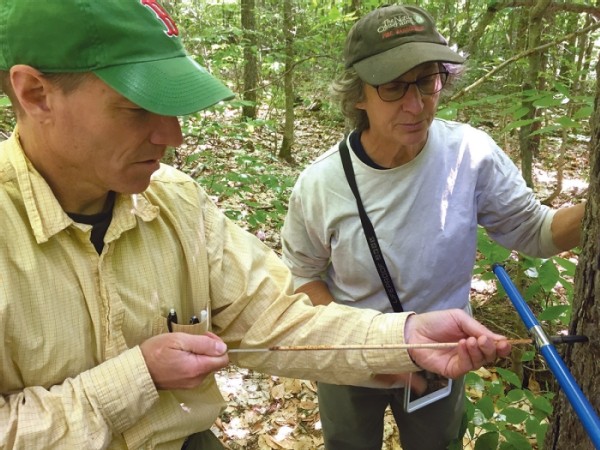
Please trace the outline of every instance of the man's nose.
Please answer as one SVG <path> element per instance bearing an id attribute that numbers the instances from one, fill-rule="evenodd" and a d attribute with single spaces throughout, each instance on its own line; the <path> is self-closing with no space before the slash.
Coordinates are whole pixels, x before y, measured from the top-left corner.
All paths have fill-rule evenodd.
<path id="1" fill-rule="evenodd" d="M 171 147 L 179 147 L 183 142 L 183 137 L 179 121 L 177 117 L 167 116 L 157 116 L 157 120 L 156 127 L 153 132 L 151 138 L 151 143 L 159 145 L 163 145 Z"/>

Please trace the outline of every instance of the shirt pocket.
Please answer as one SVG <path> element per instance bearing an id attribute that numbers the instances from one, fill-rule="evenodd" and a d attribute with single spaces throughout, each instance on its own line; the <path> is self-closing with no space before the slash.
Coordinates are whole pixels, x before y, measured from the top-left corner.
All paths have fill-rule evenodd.
<path id="1" fill-rule="evenodd" d="M 209 319 L 207 317 L 202 319 L 199 323 L 191 324 L 180 324 L 171 322 L 171 326 L 172 332 L 182 332 L 195 335 L 203 335 L 209 331 Z M 153 335 L 169 332 L 168 323 L 168 318 L 161 316 L 156 316 L 153 325 Z"/>

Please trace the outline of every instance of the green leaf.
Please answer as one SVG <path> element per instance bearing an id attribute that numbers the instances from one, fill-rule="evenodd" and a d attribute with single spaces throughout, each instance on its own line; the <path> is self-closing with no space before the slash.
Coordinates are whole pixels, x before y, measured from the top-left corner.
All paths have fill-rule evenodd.
<path id="1" fill-rule="evenodd" d="M 536 440 L 540 449 L 542 449 L 542 446 L 545 440 L 545 438 L 549 425 L 548 423 L 540 423 L 539 428 L 534 434 L 535 434 L 536 438 Z"/>
<path id="2" fill-rule="evenodd" d="M 484 97 L 484 99 L 485 103 L 494 104 L 499 103 L 497 102 L 503 100 L 509 97 L 505 94 L 495 94 L 497 95 L 492 95 Z"/>
<path id="3" fill-rule="evenodd" d="M 526 437 L 519 433 L 515 432 L 511 430 L 504 430 L 500 432 L 505 439 L 507 443 L 517 450 L 530 450 L 533 448 L 529 442 Z"/>
<path id="4" fill-rule="evenodd" d="M 486 231 L 482 227 L 478 227 L 478 248 L 479 252 L 485 256 L 487 261 L 490 263 L 503 261 L 509 257 L 512 252 L 489 238 Z"/>
<path id="5" fill-rule="evenodd" d="M 481 392 L 484 390 L 485 383 L 482 377 L 477 374 L 478 373 L 473 372 L 469 372 L 465 377 L 465 385 L 473 388 Z"/>
<path id="6" fill-rule="evenodd" d="M 506 395 L 506 399 L 511 403 L 515 403 L 522 400 L 525 396 L 525 394 L 523 390 L 519 389 L 511 389 Z"/>
<path id="7" fill-rule="evenodd" d="M 559 257 L 553 257 L 552 260 L 557 264 L 564 269 L 565 269 L 562 273 L 561 275 L 574 276 L 577 265 L 571 261 L 567 259 Z"/>
<path id="8" fill-rule="evenodd" d="M 525 423 L 525 430 L 528 435 L 545 435 L 548 427 L 548 423 L 543 419 L 542 421 L 537 418 L 533 416 L 529 416 L 529 419 Z M 538 440 L 538 444 L 544 441 L 542 440 Z"/>
<path id="9" fill-rule="evenodd" d="M 476 412 L 473 403 L 466 398 L 466 393 L 465 395 L 465 413 L 467 421 L 467 429 L 470 435 L 472 436 L 473 435 L 475 430 L 475 426 L 476 426 L 474 422 L 475 412 Z M 477 412 L 480 414 L 482 413 Z"/>
<path id="10" fill-rule="evenodd" d="M 580 119 L 590 119 L 593 113 L 593 107 L 591 106 L 585 106 L 577 110 L 573 115 L 573 119 L 577 120 Z"/>
<path id="11" fill-rule="evenodd" d="M 523 119 L 525 120 L 520 120 L 514 121 L 508 124 L 502 131 L 502 133 L 505 133 L 511 130 L 525 126 L 529 125 L 535 122 L 539 121 L 539 119 Z"/>
<path id="12" fill-rule="evenodd" d="M 549 126 L 543 127 L 529 134 L 531 136 L 546 134 L 551 134 L 555 132 L 564 128 L 562 125 L 551 125 Z"/>
<path id="13" fill-rule="evenodd" d="M 569 99 L 561 96 L 553 96 L 549 95 L 536 100 L 533 102 L 533 106 L 537 108 L 543 108 L 550 107 L 559 106 L 565 103 L 568 103 Z"/>
<path id="14" fill-rule="evenodd" d="M 521 356 L 521 361 L 523 362 L 527 362 L 531 361 L 535 358 L 536 352 L 532 350 L 533 351 L 524 351 L 522 355 Z"/>
<path id="15" fill-rule="evenodd" d="M 534 397 L 531 401 L 533 407 L 538 410 L 542 412 L 548 416 L 552 414 L 553 408 L 551 402 L 546 398 L 542 396 L 537 396 L 539 397 Z"/>
<path id="16" fill-rule="evenodd" d="M 494 404 L 492 398 L 488 396 L 481 398 L 476 404 L 475 406 L 484 416 L 488 420 L 492 418 L 494 413 Z"/>
<path id="17" fill-rule="evenodd" d="M 538 294 L 545 294 L 545 292 L 542 286 L 539 282 L 535 281 L 537 282 L 532 283 L 523 293 L 523 297 L 528 301 L 534 300 Z"/>
<path id="18" fill-rule="evenodd" d="M 505 422 L 501 421 L 494 420 L 494 421 L 487 422 L 482 424 L 480 428 L 486 432 L 492 432 L 502 430 L 506 428 L 505 426 Z"/>
<path id="19" fill-rule="evenodd" d="M 436 116 L 442 119 L 449 120 L 456 120 L 458 116 L 458 110 L 459 109 L 454 106 L 450 106 L 443 108 L 439 109 L 436 113 Z"/>
<path id="20" fill-rule="evenodd" d="M 529 112 L 529 108 L 525 107 L 520 107 L 512 113 L 512 115 L 513 119 L 517 120 L 523 117 L 524 116 Z"/>
<path id="21" fill-rule="evenodd" d="M 456 438 L 452 440 L 448 446 L 448 450 L 462 450 L 463 448 L 462 443 L 470 421 L 468 413 L 465 411 L 462 416 L 460 427 Z M 465 394 L 465 402 L 470 403 L 468 400 Z"/>
<path id="22" fill-rule="evenodd" d="M 564 128 L 574 127 L 578 127 L 580 126 L 579 122 L 578 122 L 567 116 L 563 116 L 555 120 Z"/>
<path id="23" fill-rule="evenodd" d="M 538 99 L 540 99 L 549 95 L 549 92 L 545 91 L 539 91 L 536 89 L 530 89 L 522 91 L 522 95 L 524 96 L 524 100 L 532 102 Z"/>
<path id="24" fill-rule="evenodd" d="M 561 94 L 565 97 L 569 97 L 570 96 L 570 92 L 568 87 L 561 83 L 557 82 L 555 83 L 554 84 L 554 88 Z"/>
<path id="25" fill-rule="evenodd" d="M 477 450 L 496 450 L 498 445 L 499 436 L 499 432 L 488 432 L 483 434 L 477 438 L 474 449 Z"/>
<path id="26" fill-rule="evenodd" d="M 545 321 L 560 320 L 566 316 L 571 310 L 571 305 L 556 305 L 554 306 L 549 306 L 544 309 L 538 316 L 538 320 Z"/>
<path id="27" fill-rule="evenodd" d="M 546 292 L 550 292 L 554 288 L 558 282 L 560 275 L 558 270 L 551 259 L 544 262 L 539 269 L 539 275 L 538 279 L 543 288 Z"/>
<path id="28" fill-rule="evenodd" d="M 529 417 L 529 413 L 518 408 L 512 407 L 508 407 L 498 412 L 505 416 L 508 423 L 513 424 L 519 424 L 525 421 Z"/>
<path id="29" fill-rule="evenodd" d="M 495 368 L 502 378 L 502 379 L 519 388 L 523 387 L 522 386 L 522 382 L 514 372 L 499 367 Z"/>
<path id="30" fill-rule="evenodd" d="M 471 421 L 474 426 L 476 426 L 480 427 L 487 422 L 487 421 L 484 414 L 481 410 L 477 409 L 474 410 L 473 416 Z"/>
<path id="31" fill-rule="evenodd" d="M 488 391 L 491 396 L 497 396 L 504 395 L 504 385 L 502 382 L 494 381 L 489 384 Z"/>

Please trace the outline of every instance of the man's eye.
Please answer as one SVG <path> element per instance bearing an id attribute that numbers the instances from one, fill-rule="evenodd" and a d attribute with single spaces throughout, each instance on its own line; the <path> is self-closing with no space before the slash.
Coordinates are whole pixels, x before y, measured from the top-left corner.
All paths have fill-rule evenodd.
<path id="1" fill-rule="evenodd" d="M 133 114 L 139 115 L 147 113 L 148 111 L 145 109 L 137 107 L 127 107 L 129 108 L 124 108 L 128 111 Z"/>

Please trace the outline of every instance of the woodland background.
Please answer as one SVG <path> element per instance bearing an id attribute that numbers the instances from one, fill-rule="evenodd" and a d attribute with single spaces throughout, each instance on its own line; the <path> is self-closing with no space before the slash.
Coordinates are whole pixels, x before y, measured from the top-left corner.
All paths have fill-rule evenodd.
<path id="1" fill-rule="evenodd" d="M 510 337 L 527 337 L 527 332 L 489 269 L 493 262 L 503 262 L 548 334 L 567 332 L 590 335 L 591 343 L 565 350 L 564 357 L 596 410 L 600 408 L 600 388 L 594 384 L 600 370 L 597 345 L 593 340 L 599 318 L 600 290 L 600 160 L 597 63 L 600 46 L 600 0 L 548 1 L 423 0 L 411 2 L 428 10 L 451 45 L 468 56 L 468 69 L 461 82 L 442 97 L 438 117 L 468 122 L 489 132 L 523 171 L 525 179 L 542 202 L 557 207 L 588 199 L 583 247 L 547 260 L 533 259 L 506 250 L 491 242 L 482 230 L 479 236 L 479 257 L 473 271 L 472 302 L 476 317 L 492 328 Z M 196 178 L 228 216 L 279 253 L 279 234 L 291 188 L 302 167 L 342 138 L 346 128 L 337 106 L 329 101 L 328 86 L 341 70 L 343 40 L 356 18 L 384 3 L 372 0 L 162 0 L 176 20 L 190 54 L 239 94 L 235 100 L 182 119 L 186 144 L 170 152 L 165 160 Z M 465 437 L 452 448 L 497 449 L 589 449 L 594 448 L 562 395 L 557 395 L 556 381 L 532 345 L 515 349 L 511 358 L 468 375 L 468 410 L 465 419 Z M 213 429 L 229 449 L 321 449 L 322 445 L 315 383 L 268 376 L 232 366 L 217 376 L 228 406 Z M 14 122 L 6 98 L 0 97 L 0 138 L 9 134 Z M 387 415 L 384 449 L 398 449 L 398 431 Z"/>

